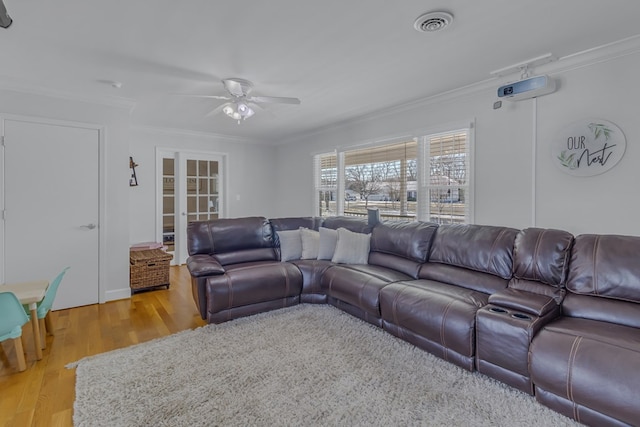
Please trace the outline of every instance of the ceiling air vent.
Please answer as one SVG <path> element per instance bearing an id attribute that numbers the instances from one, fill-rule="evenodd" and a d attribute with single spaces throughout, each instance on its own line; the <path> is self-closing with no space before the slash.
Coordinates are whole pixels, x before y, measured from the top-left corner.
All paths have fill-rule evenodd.
<path id="1" fill-rule="evenodd" d="M 416 20 L 414 24 L 414 28 L 418 31 L 423 32 L 433 32 L 441 30 L 445 28 L 450 25 L 453 21 L 453 15 L 449 13 L 445 12 L 431 12 L 426 14 L 422 15 Z"/>

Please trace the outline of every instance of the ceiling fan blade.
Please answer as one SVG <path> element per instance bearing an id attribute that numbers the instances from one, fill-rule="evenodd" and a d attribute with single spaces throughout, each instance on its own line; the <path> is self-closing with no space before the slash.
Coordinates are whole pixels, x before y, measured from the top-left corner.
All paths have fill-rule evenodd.
<path id="1" fill-rule="evenodd" d="M 266 106 L 260 105 L 254 102 L 248 102 L 248 105 L 252 108 L 257 112 L 260 112 L 261 115 L 264 114 L 271 118 L 276 118 L 277 116 L 272 112 L 274 111 L 269 110 Z"/>
<path id="2" fill-rule="evenodd" d="M 248 105 L 253 108 L 257 109 L 261 111 L 265 111 L 266 110 L 265 107 L 258 104 L 254 102 L 248 102 Z"/>
<path id="3" fill-rule="evenodd" d="M 221 112 L 224 107 L 230 103 L 224 103 L 222 104 L 211 111 L 204 116 L 206 117 L 210 117 L 217 114 Z"/>
<path id="4" fill-rule="evenodd" d="M 229 93 L 236 97 L 239 97 L 247 95 L 246 94 L 241 83 L 240 82 L 233 79 L 226 79 L 222 80 L 224 87 L 229 91 Z"/>
<path id="5" fill-rule="evenodd" d="M 216 99 L 229 101 L 231 98 L 227 96 L 211 95 L 202 95 L 182 94 L 179 93 L 175 95 L 181 96 L 199 98 Z"/>
<path id="6" fill-rule="evenodd" d="M 257 96 L 247 97 L 247 101 L 258 103 L 275 103 L 294 104 L 296 105 L 302 103 L 298 98 L 284 97 Z"/>

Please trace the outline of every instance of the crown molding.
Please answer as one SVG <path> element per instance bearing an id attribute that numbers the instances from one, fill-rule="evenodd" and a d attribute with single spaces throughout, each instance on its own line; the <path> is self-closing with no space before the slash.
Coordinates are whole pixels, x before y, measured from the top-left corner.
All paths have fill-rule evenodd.
<path id="1" fill-rule="evenodd" d="M 496 76 L 458 88 L 393 106 L 354 118 L 345 120 L 304 132 L 297 133 L 284 139 L 280 145 L 293 143 L 302 138 L 307 138 L 342 129 L 355 124 L 367 122 L 398 114 L 418 108 L 427 107 L 471 96 L 478 93 L 495 89 L 497 84 L 507 76 L 500 76 Z M 547 74 L 559 74 L 576 69 L 593 65 L 629 55 L 640 53 L 640 35 L 637 35 L 559 58 L 555 61 L 536 67 L 535 72 Z"/>
<path id="2" fill-rule="evenodd" d="M 259 145 L 265 145 L 260 143 L 257 143 L 255 139 L 230 135 L 214 133 L 214 132 L 197 131 L 188 129 L 158 127 L 139 125 L 130 126 L 131 131 L 145 133 L 165 135 L 198 137 L 201 138 L 209 138 L 222 139 L 231 142 L 238 142 Z"/>
<path id="3" fill-rule="evenodd" d="M 9 81 L 6 77 L 0 76 L 0 90 L 1 90 L 60 99 L 70 101 L 88 103 L 124 109 L 131 113 L 134 109 L 136 105 L 136 100 L 122 97 L 100 96 L 85 96 L 75 93 L 47 88 L 35 85 L 13 82 Z"/>
<path id="4" fill-rule="evenodd" d="M 640 35 L 636 35 L 631 37 L 573 54 L 562 57 L 556 62 L 540 67 L 540 71 L 550 74 L 558 74 L 580 68 L 605 62 L 626 56 L 636 54 L 640 52 Z"/>

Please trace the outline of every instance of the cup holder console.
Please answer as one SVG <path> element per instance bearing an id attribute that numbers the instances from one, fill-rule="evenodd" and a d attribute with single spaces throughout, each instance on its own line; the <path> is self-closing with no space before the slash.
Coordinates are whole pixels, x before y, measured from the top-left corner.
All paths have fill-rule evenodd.
<path id="1" fill-rule="evenodd" d="M 517 319 L 527 320 L 531 320 L 531 317 L 528 315 L 520 313 L 515 313 L 510 316 Z"/>
<path id="2" fill-rule="evenodd" d="M 505 314 L 509 315 L 513 318 L 523 320 L 532 320 L 532 317 L 526 314 L 520 313 L 511 313 L 507 310 L 500 307 L 497 307 L 493 306 L 488 309 L 491 313 Z"/>

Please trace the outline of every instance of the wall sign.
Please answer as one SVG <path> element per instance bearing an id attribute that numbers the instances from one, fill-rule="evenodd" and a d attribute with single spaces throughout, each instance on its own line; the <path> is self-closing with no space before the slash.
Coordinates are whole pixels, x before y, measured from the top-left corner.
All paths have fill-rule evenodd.
<path id="1" fill-rule="evenodd" d="M 552 160 L 563 172 L 576 176 L 591 176 L 603 173 L 614 167 L 623 157 L 626 147 L 626 139 L 621 129 L 611 122 L 599 119 L 588 119 L 571 124 L 562 130 L 558 135 L 552 145 Z"/>

